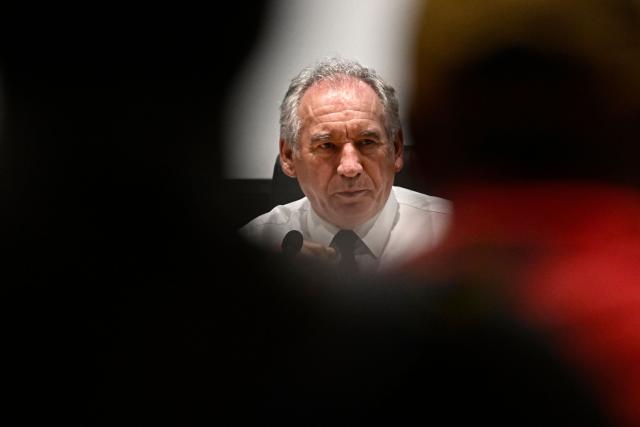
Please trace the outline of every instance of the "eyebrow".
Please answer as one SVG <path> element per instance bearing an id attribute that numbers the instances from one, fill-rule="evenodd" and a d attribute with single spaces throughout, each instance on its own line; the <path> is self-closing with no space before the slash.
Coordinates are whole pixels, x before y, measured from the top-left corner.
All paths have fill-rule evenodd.
<path id="1" fill-rule="evenodd" d="M 365 130 L 361 132 L 360 131 L 359 137 L 364 138 L 370 138 L 381 139 L 381 136 L 379 132 L 374 130 Z"/>
<path id="2" fill-rule="evenodd" d="M 311 142 L 324 142 L 331 141 L 332 138 L 330 133 L 318 133 L 311 136 Z"/>

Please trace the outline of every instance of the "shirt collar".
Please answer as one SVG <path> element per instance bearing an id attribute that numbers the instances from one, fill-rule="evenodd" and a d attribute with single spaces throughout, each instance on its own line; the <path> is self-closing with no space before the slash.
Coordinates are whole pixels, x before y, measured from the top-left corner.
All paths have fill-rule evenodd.
<path id="1" fill-rule="evenodd" d="M 307 203 L 309 203 L 309 214 L 307 217 L 307 224 L 306 224 L 310 239 L 314 242 L 321 244 L 325 246 L 329 246 L 334 236 L 339 230 L 339 228 L 321 218 L 315 211 L 307 198 Z"/>
<path id="2" fill-rule="evenodd" d="M 391 190 L 388 198 L 382 210 L 373 217 L 353 230 L 377 259 L 381 256 L 389 238 L 396 216 L 398 205 L 394 192 Z M 326 221 L 319 216 L 310 205 L 307 227 L 310 239 L 325 246 L 329 246 L 334 236 L 340 229 L 334 225 Z"/>

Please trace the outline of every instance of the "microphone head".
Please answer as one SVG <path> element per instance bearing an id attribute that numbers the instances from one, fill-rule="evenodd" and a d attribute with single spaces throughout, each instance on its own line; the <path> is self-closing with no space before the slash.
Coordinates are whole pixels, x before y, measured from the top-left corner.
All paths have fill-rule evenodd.
<path id="1" fill-rule="evenodd" d="M 302 233 L 296 230 L 290 230 L 285 236 L 282 242 L 282 251 L 284 255 L 289 256 L 294 256 L 299 253 L 303 245 L 303 237 Z"/>

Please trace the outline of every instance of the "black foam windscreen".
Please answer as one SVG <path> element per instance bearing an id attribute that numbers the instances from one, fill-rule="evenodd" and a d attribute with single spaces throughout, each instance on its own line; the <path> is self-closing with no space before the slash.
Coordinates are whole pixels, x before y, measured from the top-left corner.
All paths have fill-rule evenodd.
<path id="1" fill-rule="evenodd" d="M 299 253 L 303 245 L 303 238 L 302 233 L 296 230 L 290 230 L 285 236 L 282 242 L 282 253 L 286 256 L 294 256 Z"/>

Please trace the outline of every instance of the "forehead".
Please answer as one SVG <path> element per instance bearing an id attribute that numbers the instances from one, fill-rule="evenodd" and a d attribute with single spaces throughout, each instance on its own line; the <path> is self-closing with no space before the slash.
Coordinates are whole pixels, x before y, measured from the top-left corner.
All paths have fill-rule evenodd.
<path id="1" fill-rule="evenodd" d="M 328 122 L 332 120 L 341 121 L 356 119 L 366 119 L 379 121 L 383 120 L 383 110 L 381 102 L 376 92 L 368 84 L 356 79 L 342 79 L 335 81 L 321 81 L 312 85 L 302 97 L 299 108 L 300 117 L 303 122 L 316 121 Z"/>

